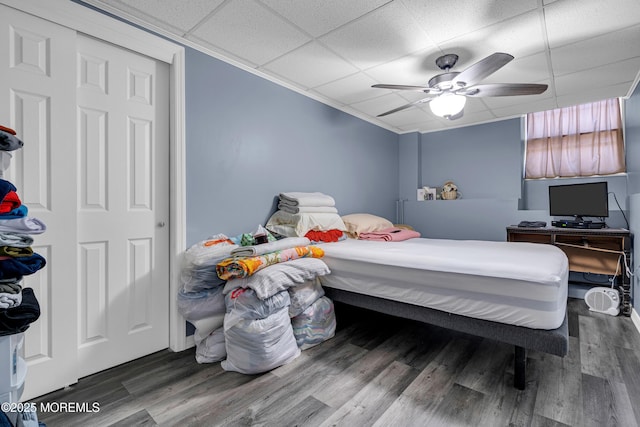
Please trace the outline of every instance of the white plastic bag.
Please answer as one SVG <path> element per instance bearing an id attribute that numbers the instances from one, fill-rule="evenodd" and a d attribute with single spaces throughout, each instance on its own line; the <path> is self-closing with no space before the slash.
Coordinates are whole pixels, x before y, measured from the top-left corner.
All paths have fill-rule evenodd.
<path id="1" fill-rule="evenodd" d="M 193 321 L 202 319 L 216 315 L 222 315 L 226 312 L 225 299 L 223 292 L 224 286 L 219 286 L 214 288 L 202 290 L 198 292 L 186 292 L 183 286 L 179 291 L 176 300 L 178 312 L 188 321 Z"/>
<path id="2" fill-rule="evenodd" d="M 223 328 L 217 328 L 197 344 L 195 357 L 197 362 L 201 364 L 206 363 L 212 363 L 224 360 L 226 356 L 226 350 L 224 332 Z"/>
<path id="3" fill-rule="evenodd" d="M 324 296 L 324 291 L 318 278 L 299 284 L 297 284 L 287 289 L 290 296 L 291 303 L 289 309 L 289 314 L 292 318 L 299 315 L 318 299 Z"/>
<path id="4" fill-rule="evenodd" d="M 250 320 L 244 319 L 224 331 L 227 359 L 221 362 L 221 366 L 224 370 L 250 374 L 263 373 L 290 362 L 299 356 L 300 352 L 294 336 L 287 308 L 283 308 L 265 319 Z"/>
<path id="5" fill-rule="evenodd" d="M 310 348 L 335 336 L 336 320 L 333 303 L 329 298 L 323 296 L 312 304 L 300 315 L 292 319 L 292 326 L 297 345 L 303 350 Z"/>

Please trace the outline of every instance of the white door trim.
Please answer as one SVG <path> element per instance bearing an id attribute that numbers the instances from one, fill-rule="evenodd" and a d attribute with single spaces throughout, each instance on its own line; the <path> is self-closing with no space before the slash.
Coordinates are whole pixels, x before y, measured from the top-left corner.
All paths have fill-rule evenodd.
<path id="1" fill-rule="evenodd" d="M 181 351 L 194 344 L 186 336 L 186 323 L 176 308 L 176 297 L 180 282 L 181 257 L 186 249 L 186 193 L 185 162 L 185 58 L 184 47 L 171 42 L 68 0 L 0 0 L 0 3 L 24 12 L 145 55 L 169 64 L 170 68 L 170 181 L 170 274 L 170 287 L 169 340 L 170 350 Z"/>

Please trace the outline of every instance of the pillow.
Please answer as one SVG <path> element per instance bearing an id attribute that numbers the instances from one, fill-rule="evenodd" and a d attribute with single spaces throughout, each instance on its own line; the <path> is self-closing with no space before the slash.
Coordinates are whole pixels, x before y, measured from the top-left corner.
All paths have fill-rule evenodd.
<path id="1" fill-rule="evenodd" d="M 347 232 L 351 237 L 356 238 L 362 233 L 367 232 L 371 232 L 393 227 L 393 223 L 384 218 L 370 214 L 364 213 L 356 213 L 342 216 L 342 219 L 347 229 Z"/>

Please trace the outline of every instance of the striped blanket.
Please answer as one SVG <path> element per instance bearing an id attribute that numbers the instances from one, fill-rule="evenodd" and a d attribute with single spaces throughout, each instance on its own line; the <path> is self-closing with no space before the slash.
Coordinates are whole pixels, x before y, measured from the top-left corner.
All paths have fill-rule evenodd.
<path id="1" fill-rule="evenodd" d="M 316 246 L 311 245 L 309 246 L 300 246 L 264 254 L 260 256 L 228 258 L 223 260 L 216 265 L 216 272 L 219 278 L 223 280 L 230 280 L 236 278 L 242 278 L 253 275 L 256 272 L 268 266 L 283 262 L 300 258 L 309 257 L 320 258 L 324 256 L 324 250 Z"/>

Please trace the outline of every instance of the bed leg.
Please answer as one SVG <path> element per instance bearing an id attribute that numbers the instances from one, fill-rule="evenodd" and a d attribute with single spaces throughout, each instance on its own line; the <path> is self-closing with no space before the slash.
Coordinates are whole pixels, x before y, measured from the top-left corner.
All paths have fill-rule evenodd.
<path id="1" fill-rule="evenodd" d="M 515 346 L 514 369 L 514 387 L 520 390 L 524 390 L 526 381 L 526 349 L 523 347 Z"/>

